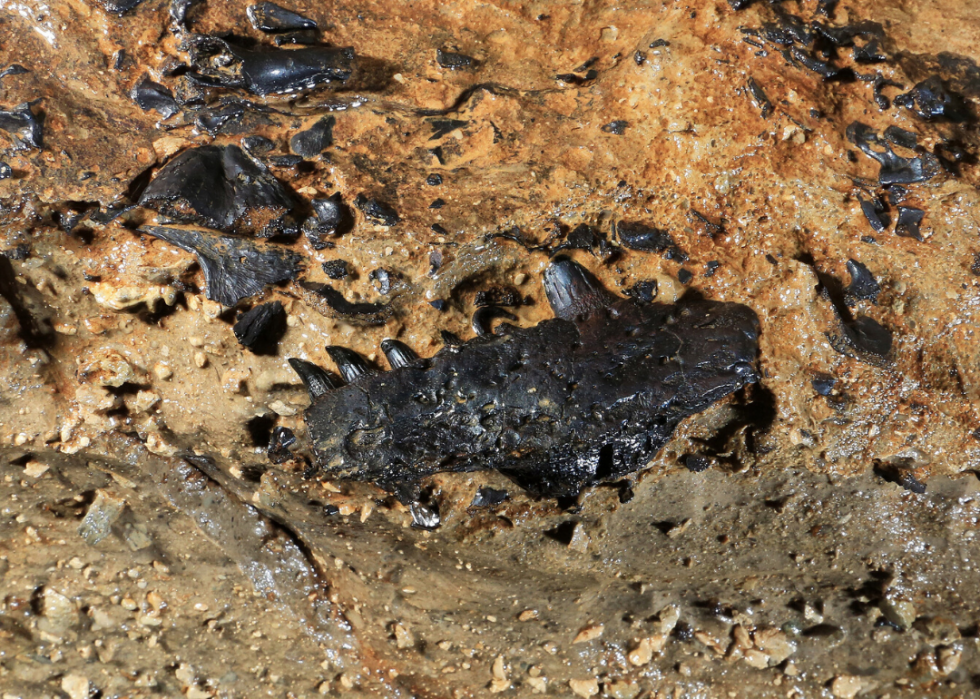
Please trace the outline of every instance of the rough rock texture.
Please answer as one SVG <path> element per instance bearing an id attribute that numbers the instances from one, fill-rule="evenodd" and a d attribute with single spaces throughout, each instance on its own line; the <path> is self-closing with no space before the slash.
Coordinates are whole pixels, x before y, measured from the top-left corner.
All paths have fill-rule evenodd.
<path id="1" fill-rule="evenodd" d="M 18 697 L 70 696 L 309 697 L 344 693 L 401 697 L 535 696 L 971 696 L 979 690 L 976 521 L 980 518 L 980 347 L 974 329 L 980 309 L 978 134 L 980 7 L 967 1 L 613 3 L 341 2 L 283 6 L 316 26 L 273 34 L 254 28 L 245 3 L 23 1 L 0 22 L 0 680 L 0 694 Z M 471 338 L 473 313 L 491 293 L 526 327 L 550 317 L 542 273 L 560 248 L 616 293 L 670 303 L 689 290 L 711 300 L 745 304 L 760 318 L 760 384 L 684 422 L 647 469 L 631 482 L 587 489 L 576 501 L 532 498 L 497 473 L 445 474 L 426 479 L 420 502 L 407 506 L 370 484 L 307 478 L 310 447 L 301 414 L 310 401 L 288 357 L 335 369 L 326 345 L 349 347 L 375 362 L 383 339 L 396 338 L 425 358 L 455 336 Z M 217 218 L 197 191 L 155 197 L 168 164 L 210 145 L 234 154 L 222 206 Z M 288 317 L 276 353 L 257 355 L 239 345 L 232 328 L 241 310 L 279 300 Z M 143 230 L 186 230 L 187 222 L 226 228 L 183 234 L 212 244 L 203 258 Z M 336 196 L 351 221 L 325 220 L 314 201 Z M 317 131 L 328 115 L 335 121 L 312 148 L 291 148 L 294 136 Z M 338 298 L 313 292 L 327 282 Z"/>

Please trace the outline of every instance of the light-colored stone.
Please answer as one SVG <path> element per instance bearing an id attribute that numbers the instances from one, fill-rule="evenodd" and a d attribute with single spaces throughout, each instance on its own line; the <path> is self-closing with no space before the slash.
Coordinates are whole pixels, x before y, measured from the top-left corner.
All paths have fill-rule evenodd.
<path id="1" fill-rule="evenodd" d="M 415 638 L 409 627 L 401 623 L 396 623 L 393 628 L 397 648 L 402 649 L 406 649 L 414 647 L 415 643 Z"/>
<path id="2" fill-rule="evenodd" d="M 832 695 L 839 699 L 851 699 L 870 688 L 870 683 L 864 678 L 851 675 L 838 675 L 833 680 L 830 687 Z"/>
<path id="3" fill-rule="evenodd" d="M 888 591 L 880 602 L 879 607 L 887 620 L 905 630 L 909 629 L 915 621 L 917 613 L 915 605 L 902 593 L 895 591 Z"/>
<path id="4" fill-rule="evenodd" d="M 571 679 L 568 683 L 570 688 L 575 695 L 587 699 L 598 694 L 599 690 L 598 681 L 594 678 L 588 679 Z"/>
<path id="5" fill-rule="evenodd" d="M 547 691 L 547 678 L 538 676 L 540 677 L 528 677 L 525 681 L 526 684 L 531 687 L 534 694 L 545 694 Z"/>
<path id="6" fill-rule="evenodd" d="M 652 660 L 653 655 L 660 652 L 666 644 L 667 636 L 660 634 L 655 635 L 643 638 L 637 644 L 628 654 L 628 660 L 633 666 L 640 667 L 646 665 Z"/>
<path id="7" fill-rule="evenodd" d="M 783 631 L 773 628 L 757 630 L 753 635 L 753 640 L 756 647 L 768 655 L 770 659 L 770 664 L 777 665 L 792 656 L 796 651 L 796 645 Z"/>
<path id="8" fill-rule="evenodd" d="M 572 644 L 585 643 L 594 640 L 602 636 L 605 627 L 601 624 L 591 624 L 581 629 L 575 637 Z"/>
<path id="9" fill-rule="evenodd" d="M 492 677 L 497 680 L 504 680 L 508 679 L 508 674 L 506 665 L 503 656 L 497 656 L 494 661 L 491 668 Z"/>
<path id="10" fill-rule="evenodd" d="M 75 674 L 68 674 L 63 677 L 61 683 L 62 690 L 72 699 L 89 699 L 89 688 L 90 684 L 88 678 L 84 676 Z"/>
<path id="11" fill-rule="evenodd" d="M 32 459 L 25 464 L 24 469 L 24 475 L 29 478 L 36 479 L 38 478 L 48 471 L 49 467 L 48 465 L 42 462 Z"/>
<path id="12" fill-rule="evenodd" d="M 751 648 L 743 651 L 742 659 L 750 666 L 759 669 L 766 669 L 769 665 L 769 655 L 755 648 Z"/>
<path id="13" fill-rule="evenodd" d="M 954 647 L 942 647 L 937 650 L 936 657 L 937 671 L 943 675 L 949 675 L 958 668 L 962 658 L 962 651 Z"/>
<path id="14" fill-rule="evenodd" d="M 641 687 L 637 684 L 623 681 L 616 681 L 605 684 L 605 694 L 614 699 L 635 699 L 641 691 Z"/>
<path id="15" fill-rule="evenodd" d="M 578 522 L 575 526 L 570 540 L 568 546 L 569 549 L 583 554 L 587 552 L 591 539 L 582 524 Z"/>

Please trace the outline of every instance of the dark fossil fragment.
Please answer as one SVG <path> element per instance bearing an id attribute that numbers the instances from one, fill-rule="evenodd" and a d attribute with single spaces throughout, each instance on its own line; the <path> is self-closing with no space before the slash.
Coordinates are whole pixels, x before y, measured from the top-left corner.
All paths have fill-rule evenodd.
<path id="1" fill-rule="evenodd" d="M 164 120 L 177 113 L 178 106 L 171 91 L 165 86 L 150 80 L 148 76 L 144 76 L 141 80 L 132 90 L 132 98 L 143 111 L 155 110 Z"/>
<path id="2" fill-rule="evenodd" d="M 266 222 L 257 232 L 267 236 L 280 232 L 288 216 L 297 203 L 294 194 L 262 164 L 248 156 L 242 149 L 235 145 L 221 146 L 208 145 L 185 150 L 167 163 L 147 186 L 140 197 L 139 204 L 152 208 L 176 220 L 190 222 L 221 230 L 228 230 L 247 217 Z"/>
<path id="3" fill-rule="evenodd" d="M 213 87 L 240 88 L 257 95 L 289 94 L 327 85 L 346 82 L 352 75 L 355 56 L 353 49 L 323 46 L 307 46 L 296 49 L 279 49 L 267 47 L 249 48 L 215 36 L 196 35 L 188 38 L 187 45 L 193 70 L 192 76 L 200 82 Z"/>
<path id="4" fill-rule="evenodd" d="M 443 68 L 455 71 L 457 70 L 473 68 L 477 63 L 475 59 L 462 53 L 453 52 L 437 49 L 436 59 L 438 64 Z"/>
<path id="5" fill-rule="evenodd" d="M 876 304 L 877 297 L 880 292 L 880 286 L 868 268 L 863 264 L 850 258 L 845 265 L 852 280 L 846 290 L 847 294 L 857 299 L 865 300 L 869 300 Z"/>
<path id="6" fill-rule="evenodd" d="M 234 333 L 239 343 L 248 348 L 257 354 L 274 354 L 278 343 L 286 329 L 286 314 L 281 302 L 277 301 L 256 306 L 239 316 L 233 328 Z"/>
<path id="7" fill-rule="evenodd" d="M 349 209 L 344 203 L 339 191 L 329 197 L 313 199 L 311 203 L 314 211 L 314 216 L 306 220 L 303 226 L 304 232 L 311 245 L 318 250 L 324 249 L 332 245 L 327 239 L 344 234 L 353 227 L 353 219 Z"/>
<path id="8" fill-rule="evenodd" d="M 350 275 L 350 267 L 346 261 L 341 259 L 334 259 L 322 263 L 321 267 L 326 275 L 331 279 L 337 280 L 344 279 Z"/>
<path id="9" fill-rule="evenodd" d="M 814 390 L 818 395 L 825 396 L 830 396 L 836 384 L 836 379 L 829 374 L 819 373 L 814 376 L 811 380 L 811 384 Z"/>
<path id="10" fill-rule="evenodd" d="M 753 78 L 750 77 L 747 82 L 747 87 L 752 98 L 755 102 L 757 107 L 760 109 L 762 118 L 766 118 L 772 113 L 773 107 L 771 102 L 764 91 Z"/>
<path id="11" fill-rule="evenodd" d="M 934 75 L 916 84 L 908 93 L 894 97 L 894 105 L 911 110 L 920 118 L 925 120 L 944 119 L 949 121 L 958 122 L 966 121 L 969 116 L 962 98 L 955 93 L 947 89 L 938 75 Z"/>
<path id="12" fill-rule="evenodd" d="M 916 133 L 906 130 L 894 125 L 890 125 L 885 130 L 883 134 L 886 139 L 894 144 L 907 149 L 914 150 L 918 144 L 918 136 Z"/>
<path id="13" fill-rule="evenodd" d="M 317 28 L 316 22 L 297 13 L 270 2 L 262 2 L 250 6 L 246 9 L 246 13 L 253 27 L 258 30 L 268 33 L 285 32 Z"/>
<path id="14" fill-rule="evenodd" d="M 212 136 L 217 136 L 225 127 L 239 122 L 245 114 L 245 107 L 241 104 L 232 103 L 224 105 L 202 109 L 195 114 L 194 123 L 199 130 L 205 131 Z"/>
<path id="15" fill-rule="evenodd" d="M 388 204 L 375 198 L 369 198 L 362 194 L 358 194 L 355 200 L 354 204 L 368 218 L 375 222 L 385 226 L 393 226 L 399 223 L 401 220 L 397 212 Z"/>
<path id="16" fill-rule="evenodd" d="M 686 454 L 683 458 L 684 465 L 690 472 L 699 473 L 705 471 L 711 466 L 711 460 L 703 455 L 693 454 Z"/>
<path id="17" fill-rule="evenodd" d="M 507 332 L 449 345 L 431 358 L 409 360 L 390 372 L 352 376 L 350 385 L 314 394 L 306 418 L 318 469 L 328 476 L 370 481 L 391 489 L 440 471 L 498 470 L 532 493 L 556 497 L 573 495 L 596 483 L 617 480 L 644 467 L 667 441 L 680 421 L 756 380 L 757 322 L 752 310 L 737 304 L 688 299 L 674 305 L 642 303 L 608 293 L 591 274 L 567 258 L 557 258 L 545 273 L 545 290 L 556 317 L 529 328 L 509 328 Z"/>
<path id="18" fill-rule="evenodd" d="M 887 362 L 891 351 L 892 343 L 892 335 L 890 331 L 872 318 L 861 315 L 851 320 L 840 318 L 839 332 L 826 333 L 832 347 L 841 354 L 852 357 L 873 365 L 882 366 Z"/>
<path id="19" fill-rule="evenodd" d="M 643 302 L 652 302 L 656 297 L 658 293 L 658 283 L 656 279 L 652 279 L 638 282 L 625 291 L 626 295 Z"/>
<path id="20" fill-rule="evenodd" d="M 471 503 L 470 507 L 492 507 L 501 504 L 508 499 L 509 496 L 506 490 L 495 489 L 491 487 L 486 486 L 478 489 L 477 493 L 474 497 Z"/>
<path id="21" fill-rule="evenodd" d="M 12 64 L 0 72 L 0 80 L 8 76 L 13 76 L 25 74 L 29 72 L 25 67 L 19 64 Z"/>
<path id="22" fill-rule="evenodd" d="M 601 127 L 601 131 L 614 135 L 624 135 L 629 124 L 629 122 L 622 120 L 615 120 Z"/>
<path id="23" fill-rule="evenodd" d="M 877 197 L 872 197 L 869 201 L 859 196 L 858 197 L 861 209 L 867 221 L 876 232 L 881 232 L 887 228 L 889 222 L 886 216 L 886 209 L 884 203 Z"/>
<path id="24" fill-rule="evenodd" d="M 332 130 L 336 121 L 331 114 L 320 119 L 308 129 L 294 135 L 290 140 L 290 147 L 293 152 L 305 158 L 312 158 L 318 155 L 333 143 Z"/>
<path id="25" fill-rule="evenodd" d="M 123 15 L 131 11 L 144 1 L 142 0 L 101 0 L 101 3 L 107 12 L 119 15 Z"/>
<path id="26" fill-rule="evenodd" d="M 598 250 L 600 255 L 605 254 L 610 246 L 600 232 L 593 227 L 582 222 L 569 232 L 564 241 L 554 249 L 555 253 L 565 250 L 574 249 L 586 250 L 595 255 Z"/>
<path id="27" fill-rule="evenodd" d="M 302 257 L 294 252 L 280 246 L 266 245 L 262 246 L 252 240 L 222 235 L 209 231 L 158 226 L 141 226 L 138 231 L 149 234 L 195 255 L 204 273 L 207 297 L 226 306 L 233 306 L 240 300 L 259 293 L 267 285 L 295 279 L 301 271 Z"/>
<path id="28" fill-rule="evenodd" d="M 925 213 L 923 210 L 912 207 L 898 206 L 898 217 L 895 231 L 897 235 L 905 237 L 910 237 L 922 242 L 923 240 L 919 227 Z"/>
<path id="29" fill-rule="evenodd" d="M 930 153 L 923 153 L 914 158 L 905 158 L 895 153 L 893 149 L 868 126 L 859 122 L 854 122 L 847 127 L 846 134 L 848 140 L 859 148 L 869 157 L 877 161 L 881 166 L 878 177 L 880 184 L 886 186 L 894 184 L 908 184 L 927 181 L 940 172 L 940 164 L 937 158 Z M 883 149 L 878 151 L 874 146 Z"/>
<path id="30" fill-rule="evenodd" d="M 622 221 L 617 224 L 617 231 L 620 242 L 626 247 L 633 250 L 661 253 L 679 250 L 675 242 L 668 232 L 639 222 L 630 222 Z"/>
<path id="31" fill-rule="evenodd" d="M 270 153 L 275 147 L 275 143 L 269 138 L 259 135 L 251 135 L 243 138 L 241 142 L 242 147 L 251 155 L 256 156 L 261 156 Z"/>
<path id="32" fill-rule="evenodd" d="M 43 146 L 43 115 L 34 114 L 31 103 L 24 102 L 9 110 L 0 110 L 0 129 L 10 134 L 14 142 L 14 147 L 18 149 L 34 148 L 40 150 Z"/>
<path id="33" fill-rule="evenodd" d="M 323 315 L 341 320 L 353 325 L 362 325 L 369 326 L 382 325 L 389 319 L 393 312 L 392 304 L 388 303 L 349 302 L 341 293 L 327 284 L 303 281 L 299 284 L 305 301 Z"/>
<path id="34" fill-rule="evenodd" d="M 288 428 L 277 426 L 273 430 L 267 450 L 268 457 L 273 464 L 282 464 L 293 458 L 288 448 L 297 442 L 296 437 L 293 431 Z"/>

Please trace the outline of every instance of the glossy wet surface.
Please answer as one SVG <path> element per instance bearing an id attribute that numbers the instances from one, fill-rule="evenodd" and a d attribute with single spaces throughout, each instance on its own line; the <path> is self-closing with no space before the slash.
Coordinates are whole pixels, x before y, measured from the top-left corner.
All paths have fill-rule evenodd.
<path id="1" fill-rule="evenodd" d="M 286 7 L 317 25 L 236 3 L 170 4 L 147 0 L 121 16 L 98 3 L 0 2 L 0 70 L 0 97 L 0 232 L 5 256 L 0 267 L 0 438 L 6 449 L 0 484 L 0 689 L 12 696 L 308 696 L 353 692 L 389 696 L 730 696 L 968 696 L 977 690 L 976 521 L 980 368 L 973 327 L 978 305 L 976 128 L 980 18 L 971 3 L 891 2 L 872 8 L 841 2 L 828 18 L 815 3 L 661 5 L 366 2 Z M 424 358 L 444 346 L 443 330 L 469 340 L 476 308 L 503 306 L 523 328 L 551 317 L 542 274 L 555 253 L 569 254 L 617 294 L 672 303 L 691 288 L 708 299 L 746 304 L 760 318 L 760 383 L 686 421 L 639 479 L 587 490 L 577 501 L 535 500 L 498 473 L 445 474 L 424 481 L 423 506 L 442 523 L 434 532 L 411 527 L 421 516 L 372 485 L 304 478 L 311 446 L 302 417 L 310 399 L 287 357 L 338 370 L 325 346 L 349 347 L 380 368 L 382 340 L 395 337 Z M 235 328 L 245 311 L 277 300 L 286 316 L 273 348 L 244 347 Z M 245 40 L 194 40 L 230 30 Z M 283 70 L 287 52 L 315 46 Z M 264 31 L 283 20 L 293 33 Z"/>

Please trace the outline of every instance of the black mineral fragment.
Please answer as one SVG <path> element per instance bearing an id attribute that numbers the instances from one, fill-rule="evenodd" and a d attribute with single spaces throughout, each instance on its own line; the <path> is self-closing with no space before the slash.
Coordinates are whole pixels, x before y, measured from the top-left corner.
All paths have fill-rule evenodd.
<path id="1" fill-rule="evenodd" d="M 822 396 L 830 396 L 836 384 L 836 380 L 832 375 L 820 373 L 813 376 L 811 380 L 811 384 L 815 392 Z"/>
<path id="2" fill-rule="evenodd" d="M 444 69 L 457 70 L 472 68 L 476 65 L 476 60 L 473 58 L 464 54 L 437 49 L 436 59 L 438 64 Z"/>
<path id="3" fill-rule="evenodd" d="M 633 250 L 661 253 L 679 250 L 675 242 L 668 232 L 639 222 L 631 222 L 621 221 L 616 226 L 618 237 L 623 246 Z"/>
<path id="4" fill-rule="evenodd" d="M 262 246 L 248 239 L 222 235 L 209 231 L 158 226 L 141 226 L 139 231 L 153 236 L 195 255 L 204 273 L 207 297 L 226 306 L 233 306 L 242 299 L 258 294 L 268 285 L 295 279 L 301 271 L 303 258 L 296 253 L 280 246 L 266 245 Z"/>
<path id="5" fill-rule="evenodd" d="M 333 245 L 327 239 L 344 234 L 353 227 L 353 218 L 349 209 L 342 199 L 340 192 L 336 192 L 329 197 L 313 199 L 311 203 L 315 215 L 305 221 L 303 227 L 305 235 L 315 249 L 324 249 Z"/>
<path id="6" fill-rule="evenodd" d="M 275 143 L 269 138 L 259 135 L 251 135 L 242 139 L 241 144 L 244 149 L 251 155 L 256 156 L 260 156 L 265 155 L 272 151 L 275 147 Z"/>
<path id="7" fill-rule="evenodd" d="M 0 161 L 0 180 L 12 179 L 13 175 L 13 170 L 10 165 L 5 162 Z"/>
<path id="8" fill-rule="evenodd" d="M 375 198 L 369 198 L 362 194 L 358 194 L 354 203 L 357 208 L 368 218 L 375 222 L 385 226 L 393 226 L 399 223 L 401 219 L 395 210 L 388 204 Z"/>
<path id="9" fill-rule="evenodd" d="M 625 291 L 626 295 L 643 302 L 651 302 L 656 298 L 658 291 L 658 284 L 656 279 L 641 281 L 636 283 Z"/>
<path id="10" fill-rule="evenodd" d="M 349 265 L 345 260 L 338 259 L 323 262 L 321 266 L 324 272 L 330 279 L 339 280 L 347 278 L 350 274 Z"/>
<path id="11" fill-rule="evenodd" d="M 875 365 L 881 365 L 889 356 L 892 345 L 892 334 L 889 330 L 870 317 L 859 315 L 852 321 L 842 320 L 840 324 L 840 334 L 829 333 L 828 338 L 833 348 L 840 353 L 846 356 L 850 356 Z"/>
<path id="12" fill-rule="evenodd" d="M 266 166 L 250 157 L 239 147 L 234 145 L 222 146 L 207 145 L 185 150 L 164 165 L 140 196 L 139 203 L 179 221 L 196 223 L 220 230 L 228 230 L 247 217 L 263 210 L 272 219 L 259 234 L 273 235 L 281 227 L 283 218 L 296 206 L 297 200 L 291 191 L 270 172 Z"/>
<path id="13" fill-rule="evenodd" d="M 132 98 L 143 111 L 155 110 L 164 120 L 177 113 L 178 106 L 171 91 L 163 85 L 150 80 L 148 76 L 144 76 L 141 80 L 132 90 Z"/>
<path id="14" fill-rule="evenodd" d="M 197 110 L 194 117 L 195 126 L 201 131 L 205 131 L 213 137 L 220 133 L 227 126 L 239 122 L 245 114 L 245 108 L 243 104 L 232 103 Z"/>
<path id="15" fill-rule="evenodd" d="M 251 350 L 256 354 L 274 354 L 278 343 L 286 329 L 286 313 L 280 301 L 258 305 L 240 315 L 233 327 L 233 331 L 239 343 Z"/>
<path id="16" fill-rule="evenodd" d="M 267 449 L 267 453 L 271 462 L 275 464 L 282 464 L 292 459 L 292 455 L 289 451 L 289 447 L 296 443 L 296 437 L 293 431 L 288 428 L 280 426 L 276 426 L 273 430 Z"/>
<path id="17" fill-rule="evenodd" d="M 0 110 L 0 129 L 8 133 L 14 141 L 14 146 L 17 150 L 32 148 L 40 150 L 43 146 L 43 114 L 35 114 L 30 103 L 24 102 L 9 110 Z"/>
<path id="18" fill-rule="evenodd" d="M 259 96 L 275 94 L 290 94 L 326 85 L 342 84 L 351 77 L 355 58 L 354 49 L 325 46 L 306 46 L 296 49 L 283 49 L 267 47 L 250 48 L 215 36 L 195 35 L 186 42 L 192 65 L 191 77 L 204 85 L 223 88 L 240 88 Z"/>
<path id="19" fill-rule="evenodd" d="M 121 16 L 136 8 L 144 0 L 101 0 L 101 3 L 107 12 Z"/>
<path id="20" fill-rule="evenodd" d="M 385 324 L 392 314 L 393 310 L 391 303 L 348 302 L 342 293 L 327 284 L 303 281 L 299 285 L 303 293 L 304 300 L 317 311 L 326 316 L 342 320 L 353 325 L 375 326 Z"/>
<path id="21" fill-rule="evenodd" d="M 486 486 L 479 488 L 471 503 L 470 507 L 492 507 L 501 504 L 509 498 L 507 490 L 499 490 Z"/>
<path id="22" fill-rule="evenodd" d="M 443 184 L 443 179 L 441 175 L 433 173 L 429 175 L 426 180 L 426 184 L 430 186 L 437 186 Z"/>
<path id="23" fill-rule="evenodd" d="M 851 279 L 850 283 L 846 289 L 847 294 L 857 299 L 865 300 L 869 300 L 873 303 L 877 303 L 877 297 L 880 292 L 880 286 L 868 268 L 863 264 L 850 258 L 846 263 L 846 267 Z"/>
<path id="24" fill-rule="evenodd" d="M 895 106 L 903 107 L 913 112 L 920 118 L 926 120 L 932 120 L 941 119 L 956 122 L 965 121 L 969 116 L 961 97 L 947 89 L 938 75 L 934 75 L 916 84 L 908 93 L 894 97 Z"/>
<path id="25" fill-rule="evenodd" d="M 684 465 L 689 471 L 697 473 L 707 470 L 711 465 L 711 460 L 704 456 L 695 454 L 686 454 L 683 458 Z"/>
<path id="26" fill-rule="evenodd" d="M 270 2 L 262 2 L 250 6 L 246 9 L 246 13 L 253 27 L 257 30 L 268 33 L 284 32 L 302 30 L 317 29 L 317 23 L 297 13 Z"/>
<path id="27" fill-rule="evenodd" d="M 898 206 L 898 218 L 895 231 L 897 235 L 905 237 L 910 237 L 922 242 L 923 240 L 919 226 L 924 217 L 924 211 L 913 207 Z"/>
<path id="28" fill-rule="evenodd" d="M 624 135 L 629 124 L 629 122 L 622 120 L 615 120 L 601 127 L 602 132 L 614 135 Z"/>
<path id="29" fill-rule="evenodd" d="M 907 149 L 914 150 L 917 146 L 918 137 L 916 133 L 906 130 L 894 125 L 889 125 L 883 133 L 884 137 L 892 143 L 899 146 Z"/>
<path id="30" fill-rule="evenodd" d="M 754 79 L 750 77 L 747 82 L 747 87 L 752 98 L 761 112 L 761 117 L 766 118 L 771 114 L 773 107 L 769 99 L 763 90 Z"/>
<path id="31" fill-rule="evenodd" d="M 854 122 L 847 127 L 846 134 L 848 140 L 859 148 L 869 157 L 877 161 L 881 166 L 878 177 L 879 183 L 884 186 L 922 182 L 930 179 L 940 172 L 940 164 L 938 158 L 929 152 L 910 159 L 899 156 L 894 151 L 873 129 L 859 122 Z"/>
<path id="32" fill-rule="evenodd" d="M 318 155 L 333 143 L 332 130 L 336 121 L 334 116 L 328 115 L 319 120 L 308 129 L 300 132 L 290 138 L 290 147 L 293 152 L 305 158 L 312 158 Z"/>

